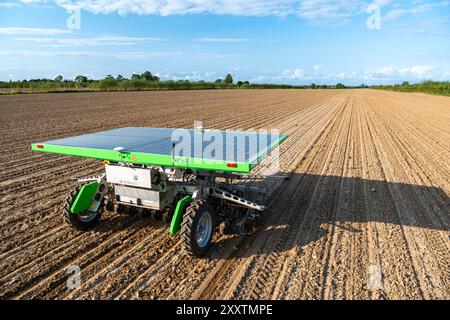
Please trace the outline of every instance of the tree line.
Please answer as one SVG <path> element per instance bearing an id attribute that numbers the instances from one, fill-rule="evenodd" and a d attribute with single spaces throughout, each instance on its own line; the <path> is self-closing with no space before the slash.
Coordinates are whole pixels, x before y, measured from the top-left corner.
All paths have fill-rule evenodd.
<path id="1" fill-rule="evenodd" d="M 102 79 L 97 80 L 91 79 L 84 75 L 78 75 L 72 79 L 65 79 L 61 74 L 52 79 L 36 79 L 13 81 L 0 81 L 0 88 L 42 90 L 44 91 L 77 89 L 108 90 L 117 90 L 174 89 L 211 89 L 249 87 L 263 87 L 263 85 L 256 84 L 252 84 L 248 81 L 238 81 L 235 83 L 231 74 L 227 74 L 224 78 L 211 82 L 201 80 L 197 81 L 191 81 L 186 79 L 174 80 L 161 80 L 159 76 L 153 74 L 149 71 L 146 71 L 141 74 L 135 73 L 128 78 L 120 74 L 116 76 L 108 75 Z M 274 88 L 277 87 L 283 88 L 289 86 L 279 85 L 266 85 Z"/>
<path id="2" fill-rule="evenodd" d="M 236 82 L 231 74 L 227 74 L 224 78 L 220 78 L 214 81 L 191 81 L 186 79 L 174 80 L 161 80 L 159 76 L 153 74 L 149 71 L 144 71 L 142 74 L 134 73 L 128 78 L 119 74 L 116 76 L 108 75 L 102 79 L 97 80 L 91 79 L 84 75 L 78 75 L 72 79 L 65 79 L 61 74 L 52 79 L 36 79 L 13 81 L 0 81 L 0 88 L 10 88 L 12 93 L 42 91 L 50 92 L 54 91 L 105 90 L 158 90 L 217 89 L 240 88 L 271 89 L 334 89 L 357 88 L 368 88 L 366 84 L 348 87 L 341 83 L 334 85 L 320 84 L 298 85 L 260 83 L 254 83 L 240 80 Z M 371 86 L 371 88 L 389 90 L 408 92 L 420 92 L 444 95 L 450 95 L 450 82 L 439 82 L 427 81 L 416 84 L 410 84 L 406 81 L 401 84 L 393 85 L 381 85 Z"/>
<path id="3" fill-rule="evenodd" d="M 450 81 L 441 82 L 433 81 L 426 81 L 419 83 L 415 84 L 411 84 L 405 81 L 400 84 L 390 85 L 382 85 L 372 86 L 371 88 L 383 90 L 388 90 L 404 92 L 419 92 L 440 95 L 445 95 L 450 96 Z"/>

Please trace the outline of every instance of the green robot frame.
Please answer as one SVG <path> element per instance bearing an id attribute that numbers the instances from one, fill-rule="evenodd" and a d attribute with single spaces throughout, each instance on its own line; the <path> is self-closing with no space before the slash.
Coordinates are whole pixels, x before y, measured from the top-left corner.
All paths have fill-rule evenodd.
<path id="1" fill-rule="evenodd" d="M 162 219 L 169 227 L 170 236 L 180 233 L 184 249 L 189 255 L 201 257 L 208 251 L 214 230 L 218 227 L 219 232 L 244 234 L 253 231 L 264 208 L 264 191 L 240 181 L 268 179 L 268 177 L 248 173 L 271 151 L 286 139 L 286 135 L 271 136 L 268 144 L 252 153 L 247 152 L 244 161 L 231 161 L 224 157 L 217 159 L 174 156 L 174 145 L 169 138 L 175 129 L 155 128 L 122 128 L 103 132 L 32 144 L 33 151 L 91 158 L 101 160 L 105 167 L 105 172 L 98 176 L 79 179 L 80 185 L 67 197 L 62 211 L 65 221 L 73 228 L 84 230 L 94 227 L 98 222 L 104 210 L 122 212 L 150 213 L 152 217 Z M 189 134 L 196 134 L 195 130 L 189 130 Z M 255 134 L 244 132 L 239 132 L 236 134 Z M 215 131 L 221 135 L 224 131 Z M 158 149 L 158 153 L 150 152 Z"/>

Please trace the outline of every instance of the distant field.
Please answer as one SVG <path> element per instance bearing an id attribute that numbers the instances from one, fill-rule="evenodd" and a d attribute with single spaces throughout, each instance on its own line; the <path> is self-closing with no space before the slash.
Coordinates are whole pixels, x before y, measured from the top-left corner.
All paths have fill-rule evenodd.
<path id="1" fill-rule="evenodd" d="M 192 298 L 249 299 L 429 299 L 450 299 L 450 162 L 450 98 L 420 94 L 372 90 L 235 90 L 108 92 L 53 94 L 0 95 L 0 139 L 2 147 L 0 174 L 0 298 L 103 298 L 188 299 Z M 277 128 L 290 136 L 281 147 L 281 172 L 289 173 L 290 178 L 274 189 L 262 225 L 254 235 L 237 237 L 215 235 L 213 248 L 205 259 L 196 259 L 181 254 L 179 237 L 169 238 L 166 227 L 148 218 L 106 212 L 95 230 L 83 233 L 68 228 L 62 221 L 61 206 L 66 196 L 77 183 L 70 178 L 96 174 L 102 170 L 102 165 L 93 160 L 30 152 L 30 143 L 125 126 L 173 127 L 192 127 L 195 120 L 202 120 L 206 128 L 228 129 Z M 67 267 L 80 265 L 82 278 L 81 288 L 67 290 Z"/>

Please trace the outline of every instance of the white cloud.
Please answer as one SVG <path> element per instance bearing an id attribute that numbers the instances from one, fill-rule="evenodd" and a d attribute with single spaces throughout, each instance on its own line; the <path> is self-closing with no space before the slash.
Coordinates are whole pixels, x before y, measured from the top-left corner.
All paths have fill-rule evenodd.
<path id="1" fill-rule="evenodd" d="M 59 29 L 37 28 L 15 27 L 3 27 L 1 28 L 0 29 L 0 34 L 9 35 L 54 35 L 71 33 L 71 31 L 67 29 Z"/>
<path id="2" fill-rule="evenodd" d="M 195 41 L 200 42 L 204 42 L 221 43 L 229 43 L 244 42 L 248 41 L 248 39 L 240 38 L 200 38 L 195 40 Z"/>
<path id="3" fill-rule="evenodd" d="M 368 2 L 359 0 L 304 0 L 299 2 L 296 12 L 299 16 L 316 24 L 342 25 L 349 21 L 352 16 L 364 13 Z"/>
<path id="4" fill-rule="evenodd" d="M 182 79 L 192 81 L 209 80 L 213 80 L 216 74 L 215 72 L 206 72 L 192 71 L 194 72 L 178 76 L 174 76 L 175 79 Z"/>
<path id="5" fill-rule="evenodd" d="M 60 47 L 83 46 L 96 46 L 119 45 L 134 45 L 142 43 L 148 41 L 164 41 L 164 39 L 156 38 L 122 37 L 120 36 L 111 36 L 107 37 L 81 38 L 15 38 L 19 41 L 24 41 L 38 43 L 53 47 Z"/>
<path id="6" fill-rule="evenodd" d="M 397 71 L 391 66 L 387 66 L 389 67 L 384 67 L 377 72 L 381 74 L 391 75 L 395 73 Z"/>
<path id="7" fill-rule="evenodd" d="M 345 79 L 353 79 L 358 76 L 358 73 L 356 72 L 343 72 L 333 76 L 329 76 L 330 79 L 335 78 L 342 80 Z"/>
<path id="8" fill-rule="evenodd" d="M 392 3 L 392 0 L 376 0 L 370 3 L 376 5 L 374 6 L 382 7 L 386 6 Z"/>
<path id="9" fill-rule="evenodd" d="M 217 78 L 217 74 L 214 72 L 207 72 L 193 71 L 191 72 L 180 72 L 176 74 L 168 73 L 156 73 L 155 75 L 159 76 L 162 80 L 172 80 L 176 81 L 181 80 L 198 81 L 202 80 L 209 81 L 213 81 Z"/>
<path id="10" fill-rule="evenodd" d="M 426 12 L 432 10 L 436 8 L 441 8 L 450 6 L 450 1 L 439 1 L 441 2 L 423 4 L 418 6 L 417 6 L 410 11 L 413 13 L 417 13 Z"/>
<path id="11" fill-rule="evenodd" d="M 375 70 L 357 71 L 348 71 L 324 74 L 316 72 L 318 64 L 313 68 L 304 70 L 299 68 L 287 69 L 279 74 L 267 72 L 265 74 L 248 77 L 251 81 L 259 83 L 263 82 L 270 83 L 276 83 L 307 84 L 312 82 L 322 84 L 335 84 L 340 82 L 346 84 L 359 85 L 364 82 L 377 84 L 394 83 L 399 83 L 406 80 L 413 82 L 418 82 L 430 79 L 437 80 L 448 80 L 448 73 L 438 69 L 434 66 L 428 65 L 419 65 L 408 67 L 400 67 L 386 66 Z"/>
<path id="12" fill-rule="evenodd" d="M 156 52 L 151 52 L 137 51 L 135 52 L 124 52 L 116 54 L 114 54 L 114 57 L 124 60 L 139 60 L 155 58 L 159 57 L 178 56 L 182 56 L 183 52 L 176 51 Z"/>
<path id="13" fill-rule="evenodd" d="M 98 51 L 49 51 L 27 50 L 17 50 L 13 51 L 0 51 L 0 56 L 19 57 L 50 57 L 57 56 L 61 57 L 68 56 L 84 56 L 108 58 L 113 58 L 123 60 L 142 60 L 163 57 L 175 57 L 182 56 L 191 59 L 210 59 L 233 58 L 239 57 L 239 54 L 220 54 L 205 52 L 193 52 L 171 51 L 157 51 L 153 52 L 143 51 L 130 51 L 115 53 L 110 53 Z"/>
<path id="14" fill-rule="evenodd" d="M 205 52 L 198 52 L 194 53 L 186 53 L 186 55 L 190 56 L 190 57 L 198 59 L 207 59 L 226 58 L 237 58 L 243 56 L 240 54 L 236 54 L 232 53 L 226 54 L 215 53 Z"/>
<path id="15" fill-rule="evenodd" d="M 2 2 L 4 3 L 0 3 L 0 8 L 8 8 L 21 7 L 21 4 L 16 2 Z"/>
<path id="16" fill-rule="evenodd" d="M 304 74 L 304 71 L 301 69 L 295 69 L 292 73 L 291 75 L 292 79 L 299 79 L 303 78 Z"/>
<path id="17" fill-rule="evenodd" d="M 258 76 L 253 77 L 249 80 L 252 82 L 255 82 L 259 83 L 264 82 L 269 82 L 274 79 L 272 78 L 274 77 L 272 77 L 265 75 L 260 75 Z"/>
<path id="18" fill-rule="evenodd" d="M 0 51 L 0 56 L 23 57 L 42 57 L 65 56 L 99 56 L 102 54 L 97 53 L 97 52 L 85 51 L 42 51 L 22 50 L 18 50 L 16 51 Z"/>
<path id="19" fill-rule="evenodd" d="M 421 80 L 431 78 L 439 75 L 435 73 L 436 69 L 434 66 L 426 65 L 418 65 L 410 67 L 402 68 L 398 68 L 390 66 L 387 66 L 377 70 L 369 70 L 364 72 L 364 78 L 372 80 L 387 80 L 414 79 Z"/>
<path id="20" fill-rule="evenodd" d="M 397 19 L 406 15 L 417 14 L 427 12 L 434 9 L 438 8 L 442 8 L 449 7 L 450 5 L 450 1 L 442 1 L 438 2 L 430 3 L 418 5 L 408 9 L 404 9 L 398 8 L 391 10 L 386 13 L 383 18 L 385 20 L 393 20 Z"/>
<path id="21" fill-rule="evenodd" d="M 425 76 L 431 75 L 435 68 L 432 66 L 415 66 L 413 67 L 412 67 L 408 70 L 410 73 L 420 77 Z"/>
<path id="22" fill-rule="evenodd" d="M 146 15 L 159 15 L 164 16 L 175 15 L 198 14 L 204 13 L 222 15 L 253 16 L 271 16 L 284 17 L 290 15 L 296 15 L 314 24 L 337 25 L 343 24 L 355 15 L 365 14 L 365 10 L 368 4 L 375 2 L 370 0 L 130 0 L 126 1 L 122 0 L 53 0 L 54 3 L 66 9 L 72 9 L 76 7 L 97 14 L 104 14 L 117 13 L 121 15 L 133 14 Z M 51 2 L 44 0 L 23 0 L 21 1 L 36 4 Z M 390 0 L 375 0 L 376 5 L 383 6 L 391 2 Z"/>
<path id="23" fill-rule="evenodd" d="M 409 34 L 429 36 L 437 36 L 446 38 L 445 41 L 450 35 L 450 30 L 448 30 L 448 26 L 450 22 L 450 19 L 445 17 L 441 19 L 422 19 L 418 21 L 413 25 L 406 23 L 401 23 L 396 26 L 393 30 L 400 33 L 405 34 Z"/>
<path id="24" fill-rule="evenodd" d="M 287 69 L 283 71 L 281 75 L 274 77 L 274 79 L 279 80 L 284 80 L 282 79 L 291 80 L 299 80 L 303 78 L 305 73 L 304 72 L 302 69 L 298 68 L 292 70 L 291 69 Z"/>
<path id="25" fill-rule="evenodd" d="M 159 15 L 164 16 L 209 13 L 207 14 L 248 16 L 273 16 L 284 17 L 290 15 L 297 15 L 313 24 L 322 25 L 343 25 L 354 16 L 365 14 L 368 5 L 373 4 L 381 8 L 390 5 L 395 8 L 386 13 L 383 18 L 387 20 L 393 20 L 408 14 L 412 14 L 424 12 L 437 8 L 442 8 L 450 6 L 450 0 L 429 3 L 415 2 L 415 7 L 405 9 L 391 0 L 127 0 L 19 0 L 22 4 L 36 5 L 53 3 L 67 10 L 71 10 L 75 7 L 97 14 L 106 14 L 117 13 L 121 15 L 133 14 L 144 15 Z"/>
<path id="26" fill-rule="evenodd" d="M 408 14 L 408 10 L 402 9 L 395 9 L 386 13 L 386 15 L 382 18 L 385 20 L 394 20 L 399 18 L 407 14 Z"/>
<path id="27" fill-rule="evenodd" d="M 127 1 L 119 0 L 55 0 L 55 3 L 67 9 L 77 5 L 83 10 L 89 11 L 95 13 L 118 13 L 122 15 L 130 14 L 136 14 L 149 15 L 156 14 L 164 16 L 173 15 L 179 15 L 201 13 L 241 15 L 246 16 L 263 16 L 267 15 L 276 16 L 283 16 L 292 12 L 295 5 L 300 0 L 131 0 Z"/>
<path id="28" fill-rule="evenodd" d="M 44 0 L 19 0 L 19 2 L 26 4 L 45 4 L 49 2 L 50 1 Z"/>

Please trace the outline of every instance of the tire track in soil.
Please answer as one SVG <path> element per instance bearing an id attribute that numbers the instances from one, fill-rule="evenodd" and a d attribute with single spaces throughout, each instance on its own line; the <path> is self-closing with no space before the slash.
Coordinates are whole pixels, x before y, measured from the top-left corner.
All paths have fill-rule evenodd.
<path id="1" fill-rule="evenodd" d="M 294 242 L 297 248 L 302 248 L 297 266 L 304 272 L 302 276 L 309 281 L 301 283 L 297 292 L 289 288 L 287 293 L 291 292 L 296 295 L 308 299 L 323 297 L 324 283 L 328 270 L 328 262 L 331 245 L 331 237 L 335 231 L 334 220 L 341 195 L 341 189 L 343 165 L 345 160 L 344 156 L 348 146 L 348 137 L 350 132 L 351 114 L 351 104 L 347 103 L 346 108 L 342 114 L 338 128 L 333 137 L 327 152 L 326 160 L 322 166 L 312 172 L 312 174 L 320 174 L 316 180 L 310 202 L 307 208 L 303 219 L 295 236 Z M 294 249 L 296 254 L 298 249 Z M 338 177 L 336 180 L 332 177 Z"/>
<path id="2" fill-rule="evenodd" d="M 291 135 L 290 136 L 291 139 L 287 141 L 284 145 L 284 146 L 289 145 L 290 141 L 295 141 L 296 137 L 296 136 L 295 132 L 293 135 L 291 132 L 286 132 Z M 290 157 L 289 155 L 290 149 L 287 149 L 287 151 L 286 148 L 281 152 L 283 152 L 282 156 L 285 155 L 286 155 L 286 159 Z M 225 268 L 224 268 L 222 264 L 221 264 L 215 269 L 222 270 L 229 270 Z M 295 154 L 295 157 L 299 157 L 300 159 L 302 158 L 298 156 L 300 155 Z M 218 277 L 217 276 L 214 272 L 214 277 Z M 284 167 L 284 165 L 282 162 L 282 167 Z M 238 246 L 236 247 L 242 247 L 242 245 Z M 291 123 L 290 123 L 286 125 L 291 125 Z M 227 265 L 229 264 L 227 261 Z M 298 136 L 301 137 L 301 135 Z M 208 283 L 207 280 L 206 283 Z M 245 247 L 248 245 L 244 246 Z M 214 290 L 209 290 L 212 291 Z M 314 121 L 313 123 L 315 123 Z M 283 127 L 282 125 L 281 127 Z M 313 138 L 312 140 L 314 140 Z"/>
<path id="3" fill-rule="evenodd" d="M 406 188 L 401 184 L 389 184 L 389 189 L 394 199 L 399 218 L 400 223 L 405 226 L 403 229 L 411 257 L 417 257 L 412 259 L 415 273 L 420 285 L 421 293 L 425 299 L 438 298 L 442 298 L 445 282 L 448 288 L 448 279 L 441 279 L 435 276 L 443 273 L 435 271 L 440 268 L 436 266 L 435 260 L 431 258 L 433 255 L 438 257 L 438 262 L 443 263 L 446 268 L 443 270 L 448 270 L 448 259 L 445 261 L 440 252 L 449 252 L 448 244 L 444 243 L 443 239 L 434 237 L 433 241 L 429 241 L 425 238 L 432 236 L 432 232 L 424 232 L 413 227 L 419 225 L 417 221 L 420 217 L 421 213 L 424 209 L 422 204 L 417 200 L 418 196 L 413 183 L 411 188 Z M 407 174 L 402 172 L 403 168 L 410 167 L 405 156 L 406 153 L 399 154 L 400 146 L 395 144 L 396 136 L 389 128 L 383 125 L 383 121 L 381 119 L 377 124 L 376 130 L 379 130 L 379 135 L 383 137 L 384 145 L 376 145 L 380 149 L 380 153 L 384 158 L 384 163 L 392 163 L 401 164 L 394 174 L 398 177 L 402 177 L 400 181 L 409 182 L 410 178 Z M 386 166 L 385 174 L 388 180 L 395 181 L 395 177 L 391 166 Z M 429 250 L 428 246 L 438 246 L 438 249 Z M 430 222 L 426 221 L 423 225 L 430 226 Z M 380 128 L 384 128 L 383 132 Z"/>
<path id="4" fill-rule="evenodd" d="M 259 253 L 258 249 L 267 252 L 268 257 L 262 260 L 260 266 L 263 271 L 259 272 L 265 277 L 255 280 L 250 278 L 249 283 L 256 284 L 254 288 L 244 288 L 238 292 L 244 292 L 243 298 L 245 298 L 245 292 L 254 294 L 250 297 L 253 299 L 256 298 L 259 290 L 267 285 L 267 281 L 271 271 L 275 268 L 274 264 L 280 259 L 278 252 L 285 243 L 288 236 L 287 228 L 285 231 L 275 239 L 266 234 L 265 240 L 258 239 L 252 243 L 252 253 L 247 254 L 250 256 L 254 253 Z M 236 280 L 232 281 L 220 278 L 220 275 L 228 276 L 231 272 L 220 265 L 217 272 L 210 275 L 214 282 L 215 286 L 211 286 L 211 282 L 205 280 L 204 291 L 200 288 L 198 293 L 192 296 L 199 298 L 208 298 L 215 297 L 220 290 L 214 290 L 214 287 L 224 286 L 224 284 L 233 282 L 236 283 Z M 278 205 L 286 203 L 296 197 L 300 191 L 301 182 L 304 177 L 299 175 L 294 175 L 289 182 L 287 191 L 279 195 L 280 199 L 275 201 Z M 290 217 L 287 223 L 284 221 L 280 221 L 279 224 L 293 225 L 294 221 L 299 215 L 295 215 L 295 209 L 287 212 L 282 218 L 286 219 L 286 217 L 290 212 Z M 314 145 L 322 145 L 320 137 L 328 137 L 331 133 L 331 129 L 325 129 L 317 139 L 317 141 Z M 266 216 L 277 218 L 275 213 L 280 208 L 270 209 Z M 233 267 L 243 264 L 239 259 L 235 259 Z M 337 121 L 335 119 L 328 121 L 328 125 L 335 126 Z M 253 261 L 247 260 L 245 266 L 240 269 L 244 270 L 249 270 L 245 267 Z M 216 295 L 208 295 L 216 291 Z M 339 116 L 341 110 L 335 113 Z M 252 266 L 253 270 L 257 270 L 255 266 Z M 272 225 L 277 223 L 270 221 Z M 292 227 L 290 231 L 295 230 Z M 281 190 L 285 189 L 281 186 Z M 236 273 L 240 275 L 238 271 Z"/>

